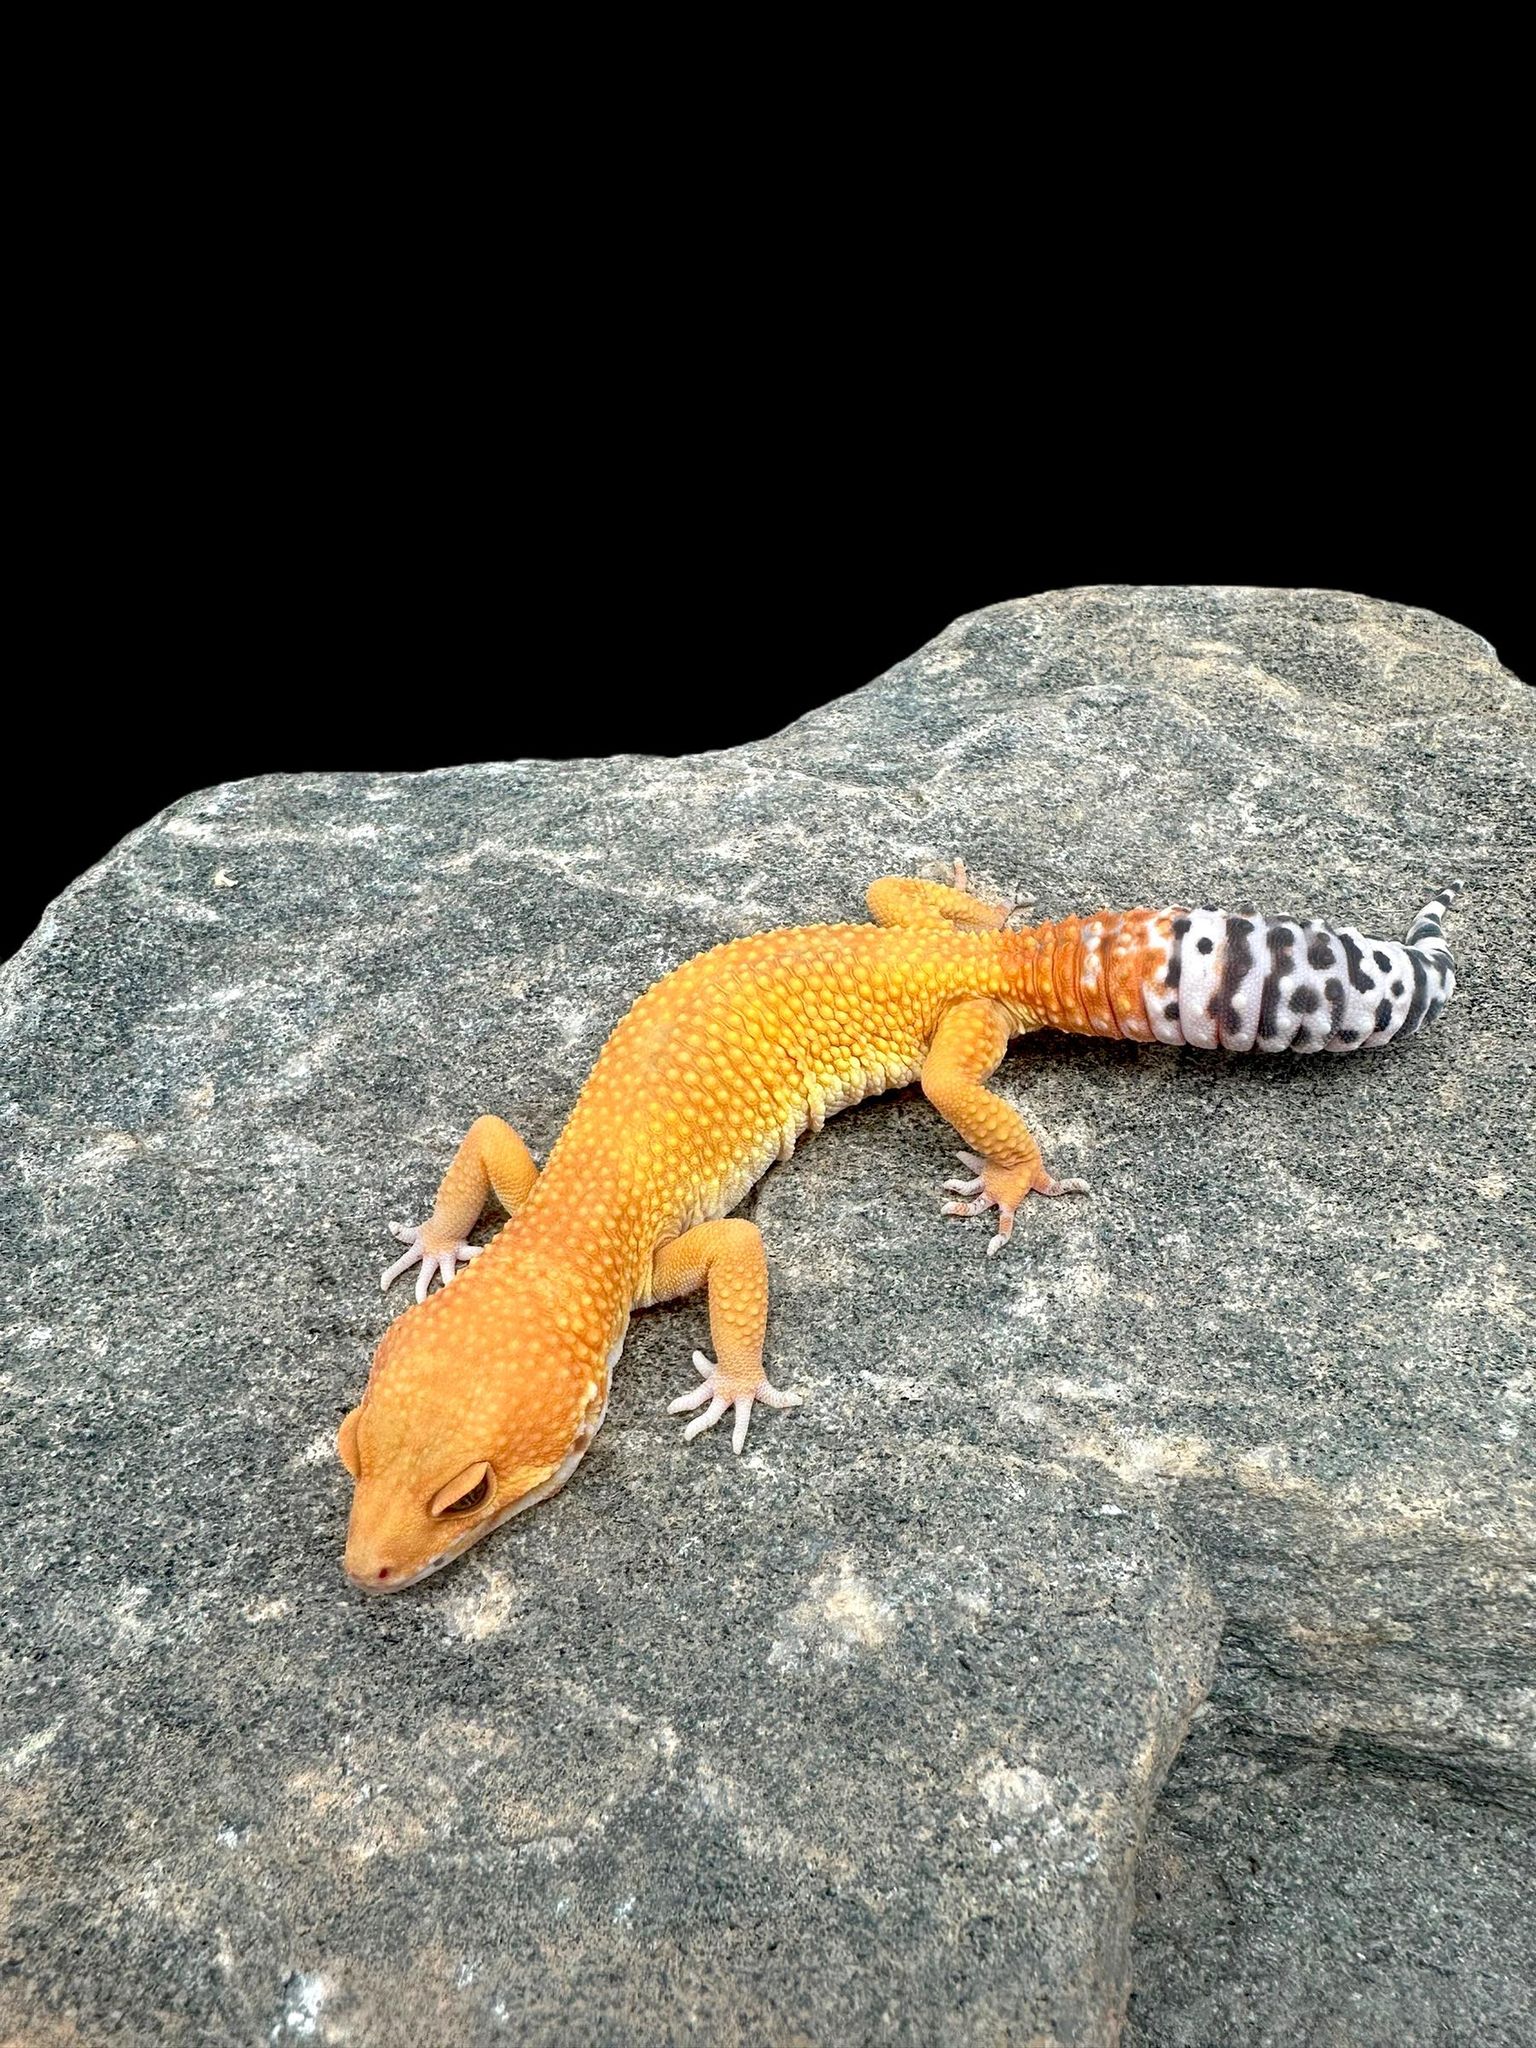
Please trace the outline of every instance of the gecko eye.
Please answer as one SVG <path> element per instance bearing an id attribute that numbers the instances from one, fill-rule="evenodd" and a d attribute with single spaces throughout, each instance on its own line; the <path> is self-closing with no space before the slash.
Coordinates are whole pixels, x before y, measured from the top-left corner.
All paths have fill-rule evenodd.
<path id="1" fill-rule="evenodd" d="M 488 1463 L 480 1462 L 468 1468 L 436 1493 L 429 1504 L 429 1513 L 435 1517 L 467 1514 L 484 1505 L 491 1496 L 494 1484 L 492 1468 Z"/>

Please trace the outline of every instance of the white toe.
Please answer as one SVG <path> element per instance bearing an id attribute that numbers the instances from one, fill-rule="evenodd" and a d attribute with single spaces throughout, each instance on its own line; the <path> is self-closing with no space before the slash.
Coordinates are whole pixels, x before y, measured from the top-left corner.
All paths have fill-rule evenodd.
<path id="1" fill-rule="evenodd" d="M 387 1269 L 381 1277 L 381 1290 L 386 1291 L 416 1260 L 419 1255 L 414 1250 L 407 1253 Z"/>
<path id="2" fill-rule="evenodd" d="M 426 1225 L 413 1228 L 391 1222 L 389 1227 L 393 1234 L 409 1247 L 403 1255 L 381 1275 L 381 1287 L 386 1290 L 405 1272 L 420 1261 L 421 1269 L 416 1281 L 415 1298 L 418 1303 L 424 1301 L 435 1275 L 444 1287 L 456 1276 L 460 1260 L 467 1263 L 487 1248 L 461 1242 L 440 1251 L 426 1252 L 422 1243 Z"/>
<path id="3" fill-rule="evenodd" d="M 678 1397 L 669 1404 L 668 1414 L 678 1414 L 688 1412 L 700 1407 L 710 1398 L 711 1388 L 707 1383 Z"/>
<path id="4" fill-rule="evenodd" d="M 803 1396 L 795 1392 L 781 1392 L 765 1381 L 758 1389 L 755 1398 L 762 1401 L 766 1406 L 779 1410 L 797 1407 L 803 1404 Z"/>
<path id="5" fill-rule="evenodd" d="M 702 1432 L 715 1426 L 726 1411 L 728 1403 L 716 1394 L 711 1399 L 708 1408 L 688 1425 L 683 1433 L 684 1441 L 690 1441 Z"/>

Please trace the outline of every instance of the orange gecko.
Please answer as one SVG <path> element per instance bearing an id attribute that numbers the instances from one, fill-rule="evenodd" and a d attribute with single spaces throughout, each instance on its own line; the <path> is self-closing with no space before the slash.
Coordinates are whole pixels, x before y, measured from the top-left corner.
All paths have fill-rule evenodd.
<path id="1" fill-rule="evenodd" d="M 677 969 L 642 995 L 608 1040 L 542 1172 L 516 1132 L 494 1115 L 475 1121 L 444 1178 L 430 1220 L 413 1230 L 392 1226 L 408 1247 L 382 1284 L 420 1262 L 416 1303 L 380 1341 L 362 1401 L 341 1423 L 337 1451 L 355 1481 L 345 1566 L 356 1585 L 388 1593 L 416 1582 L 566 1482 L 600 1427 L 632 1310 L 706 1288 L 715 1361 L 694 1354 L 702 1381 L 669 1411 L 702 1410 L 683 1432 L 690 1439 L 734 1410 L 733 1448 L 741 1452 L 754 1404 L 792 1408 L 801 1398 L 772 1386 L 763 1367 L 768 1268 L 758 1227 L 729 1214 L 772 1163 L 842 1107 L 915 1081 L 963 1140 L 969 1179 L 949 1182 L 948 1216 L 998 1215 L 989 1254 L 1004 1246 L 1025 1196 L 1087 1192 L 1081 1181 L 1053 1179 L 1019 1114 L 985 1085 L 1015 1034 L 1042 1027 L 1129 1040 L 1248 1050 L 1340 1051 L 1381 1044 L 1434 1019 L 1455 987 L 1439 924 L 1455 885 L 1425 905 L 1402 942 L 1370 940 L 1354 929 L 1206 909 L 1140 909 L 1010 929 L 1011 907 L 971 895 L 958 861 L 953 885 L 893 877 L 874 882 L 866 897 L 874 924 L 784 929 L 724 944 Z M 492 1191 L 510 1219 L 482 1256 L 466 1241 Z"/>

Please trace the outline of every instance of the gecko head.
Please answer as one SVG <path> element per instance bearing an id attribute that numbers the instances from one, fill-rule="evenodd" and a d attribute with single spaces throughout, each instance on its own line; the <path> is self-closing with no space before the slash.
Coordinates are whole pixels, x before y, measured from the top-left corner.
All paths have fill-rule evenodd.
<path id="1" fill-rule="evenodd" d="M 362 1403 L 348 1414 L 338 1431 L 337 1452 L 355 1482 L 344 1566 L 354 1585 L 371 1592 L 395 1592 L 444 1567 L 508 1518 L 557 1492 L 584 1454 L 603 1419 L 608 1377 L 599 1353 L 595 1370 L 573 1359 L 569 1337 L 551 1342 L 548 1320 L 508 1329 L 500 1316 L 495 1351 L 477 1343 L 474 1327 L 446 1317 L 450 1296 L 436 1295 L 395 1322 L 380 1345 Z"/>

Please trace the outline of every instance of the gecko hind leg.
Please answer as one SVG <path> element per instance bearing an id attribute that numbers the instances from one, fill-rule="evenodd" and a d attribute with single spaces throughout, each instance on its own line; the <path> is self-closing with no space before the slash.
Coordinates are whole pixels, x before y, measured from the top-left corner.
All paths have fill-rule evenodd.
<path id="1" fill-rule="evenodd" d="M 987 1247 L 988 1257 L 997 1255 L 1012 1234 L 1016 1211 L 1030 1193 L 1048 1196 L 1089 1193 L 1081 1180 L 1057 1180 L 1046 1171 L 1038 1146 L 1015 1109 L 982 1085 L 1001 1062 L 1008 1045 L 1009 1017 L 1003 1005 L 985 997 L 959 1002 L 944 1013 L 934 1033 L 922 1071 L 922 1087 L 929 1100 L 972 1149 L 958 1155 L 975 1177 L 945 1184 L 948 1192 L 967 1199 L 946 1202 L 941 1213 L 966 1219 L 996 1208 L 999 1224 Z"/>
<path id="2" fill-rule="evenodd" d="M 478 1117 L 462 1142 L 439 1187 L 432 1216 L 420 1226 L 391 1223 L 389 1229 L 408 1249 L 381 1277 L 381 1288 L 386 1291 L 398 1277 L 419 1262 L 421 1266 L 415 1289 L 417 1303 L 425 1299 L 434 1274 L 439 1274 L 444 1287 L 454 1277 L 460 1262 L 467 1262 L 485 1248 L 466 1242 L 492 1191 L 510 1217 L 522 1206 L 537 1179 L 538 1167 L 526 1145 L 513 1128 L 497 1116 Z"/>
<path id="3" fill-rule="evenodd" d="M 866 894 L 866 905 L 873 920 L 884 927 L 928 931 L 991 931 L 1003 929 L 1019 910 L 1032 906 L 1034 900 L 1016 885 L 1005 902 L 980 898 L 973 893 L 963 860 L 955 859 L 952 884 L 900 876 L 881 877 L 871 884 Z"/>
<path id="4" fill-rule="evenodd" d="M 981 899 L 971 893 L 963 862 L 955 861 L 953 884 L 901 876 L 886 876 L 873 881 L 866 893 L 866 905 L 873 920 L 882 927 L 918 931 L 993 931 L 1002 929 L 1012 912 L 1012 904 Z"/>

